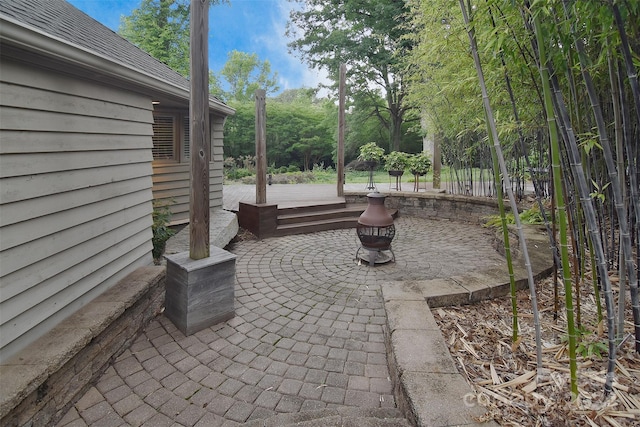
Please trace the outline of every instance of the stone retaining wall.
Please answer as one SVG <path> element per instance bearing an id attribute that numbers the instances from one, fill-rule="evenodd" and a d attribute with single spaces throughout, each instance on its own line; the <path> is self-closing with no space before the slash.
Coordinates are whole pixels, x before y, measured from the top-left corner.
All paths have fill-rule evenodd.
<path id="1" fill-rule="evenodd" d="M 129 347 L 142 330 L 160 311 L 164 301 L 165 283 L 165 268 L 158 266 L 140 267 L 117 284 L 58 325 L 50 332 L 7 361 L 0 365 L 0 375 L 2 382 L 0 394 L 0 426 L 43 426 L 55 424 L 104 371 L 112 360 Z"/>
<path id="2" fill-rule="evenodd" d="M 482 223 L 484 217 L 498 213 L 498 204 L 495 199 L 464 196 L 432 192 L 410 192 L 394 191 L 392 192 L 381 192 L 386 195 L 385 206 L 391 209 L 397 209 L 401 215 L 415 216 L 421 218 L 454 220 L 475 223 Z M 345 192 L 345 199 L 348 204 L 367 203 L 366 192 Z"/>

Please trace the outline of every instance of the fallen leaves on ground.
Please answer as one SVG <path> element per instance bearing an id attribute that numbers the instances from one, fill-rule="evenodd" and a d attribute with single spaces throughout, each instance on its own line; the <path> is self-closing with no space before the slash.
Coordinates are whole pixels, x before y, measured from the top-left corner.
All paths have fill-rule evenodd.
<path id="1" fill-rule="evenodd" d="M 631 313 L 628 309 L 625 326 L 626 339 L 618 351 L 613 392 L 605 399 L 604 390 L 607 359 L 606 335 L 597 321 L 595 301 L 586 284 L 582 290 L 581 307 L 582 329 L 580 353 L 577 358 L 579 396 L 575 401 L 571 399 L 568 347 L 566 341 L 566 317 L 564 311 L 564 296 L 560 285 L 558 317 L 555 321 L 553 278 L 538 281 L 536 296 L 540 313 L 543 363 L 542 375 L 536 379 L 536 360 L 535 333 L 529 291 L 520 291 L 517 295 L 519 317 L 519 339 L 512 344 L 512 312 L 510 296 L 467 306 L 434 309 L 433 314 L 441 329 L 458 368 L 476 391 L 471 400 L 487 407 L 487 418 L 494 419 L 503 426 L 640 426 L 640 361 L 633 348 Z"/>

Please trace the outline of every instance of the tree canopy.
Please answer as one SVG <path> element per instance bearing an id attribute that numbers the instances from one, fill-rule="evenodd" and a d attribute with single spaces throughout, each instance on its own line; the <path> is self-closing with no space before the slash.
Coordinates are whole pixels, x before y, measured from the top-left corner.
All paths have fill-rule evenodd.
<path id="1" fill-rule="evenodd" d="M 264 89 L 268 95 L 276 92 L 280 89 L 277 83 L 278 76 L 277 72 L 271 72 L 271 66 L 269 60 L 261 61 L 256 53 L 247 53 L 234 50 L 228 53 L 226 62 L 220 74 L 228 83 L 230 87 L 229 91 L 223 92 L 226 99 L 231 99 L 239 101 L 244 101 L 253 99 L 254 94 L 257 89 Z"/>
<path id="2" fill-rule="evenodd" d="M 130 16 L 122 16 L 118 33 L 154 57 L 185 76 L 189 76 L 189 3 L 185 0 L 142 0 L 139 7 L 133 10 Z"/>
<path id="3" fill-rule="evenodd" d="M 314 68 L 324 68 L 336 82 L 340 63 L 348 64 L 348 76 L 350 92 L 370 99 L 370 106 L 374 115 L 389 132 L 389 149 L 399 150 L 402 132 L 402 126 L 407 108 L 404 101 L 407 88 L 403 68 L 399 60 L 400 54 L 411 49 L 411 40 L 405 38 L 408 29 L 399 25 L 405 17 L 407 10 L 404 1 L 384 0 L 293 0 L 299 3 L 299 7 L 291 11 L 287 34 L 294 39 L 289 46 Z M 384 105 L 377 102 L 380 96 L 385 100 Z"/>
<path id="4" fill-rule="evenodd" d="M 303 170 L 311 169 L 315 164 L 323 163 L 327 166 L 333 164 L 332 154 L 335 149 L 334 133 L 337 126 L 331 111 L 336 109 L 329 101 L 322 102 L 305 96 L 301 99 L 296 97 L 280 101 L 276 98 L 269 98 L 266 103 L 267 123 L 267 161 L 270 166 L 295 166 Z M 232 101 L 232 105 L 236 110 L 236 114 L 227 119 L 225 127 L 225 156 L 239 158 L 255 154 L 255 106 L 252 101 Z M 297 90 L 300 95 L 305 90 Z"/>

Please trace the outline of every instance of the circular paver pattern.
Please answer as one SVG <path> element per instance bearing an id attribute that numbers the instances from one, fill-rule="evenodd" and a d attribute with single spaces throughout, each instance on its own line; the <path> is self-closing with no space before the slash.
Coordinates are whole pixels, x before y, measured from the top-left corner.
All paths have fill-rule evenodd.
<path id="1" fill-rule="evenodd" d="M 358 246 L 355 230 L 349 229 L 234 243 L 226 249 L 238 255 L 236 266 L 236 316 L 231 320 L 186 337 L 163 316 L 154 320 L 128 350 L 122 354 L 58 425 L 63 426 L 106 425 L 228 426 L 277 414 L 340 406 L 371 408 L 395 406 L 386 358 L 383 329 L 386 319 L 379 285 L 381 281 L 442 278 L 505 263 L 491 247 L 491 234 L 477 225 L 402 217 L 396 220 L 396 234 L 393 244 L 396 262 L 371 267 L 355 259 Z"/>

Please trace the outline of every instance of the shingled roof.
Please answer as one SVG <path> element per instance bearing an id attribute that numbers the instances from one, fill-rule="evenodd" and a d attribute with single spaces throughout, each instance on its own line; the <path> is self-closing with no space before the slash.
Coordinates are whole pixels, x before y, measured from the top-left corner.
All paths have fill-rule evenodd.
<path id="1" fill-rule="evenodd" d="M 189 81 L 171 68 L 134 45 L 107 27 L 95 20 L 64 0 L 1 0 L 0 5 L 0 18 L 11 21 L 27 29 L 34 30 L 73 47 L 79 48 L 151 77 L 188 91 L 190 87 Z M 211 97 L 211 101 L 232 111 L 231 109 L 215 98 Z"/>

